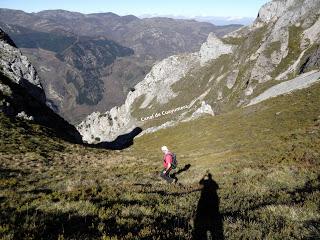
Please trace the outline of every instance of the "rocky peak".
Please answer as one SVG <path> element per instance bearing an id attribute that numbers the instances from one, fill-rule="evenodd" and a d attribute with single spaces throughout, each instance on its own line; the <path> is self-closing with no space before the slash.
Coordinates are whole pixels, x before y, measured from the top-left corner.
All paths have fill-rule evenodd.
<path id="1" fill-rule="evenodd" d="M 248 27 L 249 31 L 261 31 L 264 37 L 261 42 L 260 48 L 250 56 L 250 60 L 255 63 L 251 72 L 250 81 L 252 82 L 256 80 L 260 83 L 266 82 L 272 79 L 281 80 L 288 80 L 295 72 L 299 72 L 300 61 L 304 59 L 306 53 L 311 50 L 313 44 L 318 41 L 319 37 L 320 22 L 318 17 L 320 13 L 320 0 L 307 0 L 303 1 L 297 0 L 274 0 L 264 5 L 260 10 L 257 18 L 252 27 Z M 247 92 L 251 92 L 252 86 L 248 86 Z"/>
<path id="2" fill-rule="evenodd" d="M 228 54 L 233 52 L 233 47 L 234 46 L 223 43 L 222 40 L 217 37 L 214 33 L 210 33 L 208 37 L 206 42 L 202 44 L 199 53 L 201 65 L 205 64 L 207 61 L 215 59 L 224 54 Z"/>
<path id="3" fill-rule="evenodd" d="M 261 21 L 266 23 L 273 22 L 287 13 L 294 12 L 296 16 L 292 16 L 294 21 L 294 19 L 299 17 L 313 8 L 317 10 L 316 6 L 319 6 L 319 0 L 302 0 L 304 1 L 298 0 L 274 0 L 267 3 L 260 8 L 256 22 Z"/>
<path id="4" fill-rule="evenodd" d="M 284 11 L 286 10 L 287 6 L 293 4 L 294 0 L 276 0 L 267 3 L 261 7 L 260 11 L 259 9 L 258 17 L 257 19 L 264 22 L 268 22 L 272 21 L 281 16 Z"/>

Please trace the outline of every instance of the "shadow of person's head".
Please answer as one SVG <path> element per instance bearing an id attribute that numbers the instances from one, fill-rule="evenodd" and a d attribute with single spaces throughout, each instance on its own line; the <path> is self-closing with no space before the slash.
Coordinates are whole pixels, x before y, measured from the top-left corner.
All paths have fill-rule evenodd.
<path id="1" fill-rule="evenodd" d="M 200 185 L 209 184 L 213 184 L 213 183 L 217 185 L 217 184 L 214 180 L 212 174 L 209 172 L 207 172 L 199 182 Z"/>

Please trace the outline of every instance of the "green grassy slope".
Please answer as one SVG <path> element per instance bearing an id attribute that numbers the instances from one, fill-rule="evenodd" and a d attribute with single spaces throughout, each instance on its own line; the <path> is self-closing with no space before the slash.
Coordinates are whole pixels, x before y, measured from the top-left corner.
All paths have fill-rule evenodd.
<path id="1" fill-rule="evenodd" d="M 178 155 L 181 166 L 191 164 L 190 170 L 180 175 L 180 182 L 187 185 L 197 183 L 206 171 L 210 171 L 220 186 L 219 195 L 221 199 L 221 213 L 225 215 L 225 234 L 231 239 L 287 239 L 291 237 L 299 239 L 308 236 L 319 237 L 320 232 L 315 230 L 319 225 L 319 207 L 320 153 L 320 125 L 319 98 L 320 85 L 318 84 L 309 89 L 298 91 L 292 94 L 268 100 L 258 105 L 233 111 L 219 116 L 203 118 L 197 121 L 183 123 L 173 128 L 169 128 L 137 139 L 132 149 L 136 154 L 145 155 L 151 163 L 159 161 L 159 148 L 163 145 L 171 147 Z"/>
<path id="2" fill-rule="evenodd" d="M 192 239 L 193 228 L 200 230 L 204 225 L 215 226 L 212 235 L 222 231 L 226 239 L 317 239 L 320 235 L 319 229 L 320 219 L 319 207 L 320 203 L 320 114 L 319 110 L 320 96 L 320 83 L 308 89 L 301 90 L 292 94 L 268 100 L 260 104 L 214 117 L 206 117 L 137 138 L 129 149 L 114 152 L 73 145 L 51 137 L 50 130 L 29 123 L 9 119 L 0 114 L 1 153 L 0 198 L 1 213 L 0 220 L 0 238 L 7 239 Z M 161 156 L 160 147 L 165 144 L 177 153 L 180 169 L 189 164 L 191 168 L 178 174 L 178 184 L 168 185 L 159 180 L 158 174 L 161 169 Z M 215 182 L 220 186 L 218 190 L 208 183 L 203 189 L 199 182 L 207 172 L 211 173 Z M 217 224 L 223 221 L 223 228 Z"/>

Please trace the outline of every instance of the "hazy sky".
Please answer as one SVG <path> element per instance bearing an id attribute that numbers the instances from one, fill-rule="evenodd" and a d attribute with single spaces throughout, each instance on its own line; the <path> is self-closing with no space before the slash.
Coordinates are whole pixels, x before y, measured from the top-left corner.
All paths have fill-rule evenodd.
<path id="1" fill-rule="evenodd" d="M 190 17 L 195 16 L 210 16 L 243 17 L 256 17 L 259 9 L 264 3 L 268 2 L 268 0 L 158 0 L 154 1 L 150 0 L 49 0 L 0 0 L 0 7 L 3 8 L 18 9 L 30 12 L 36 12 L 48 9 L 63 9 L 71 11 L 75 11 L 84 13 L 109 12 L 113 12 L 120 15 L 132 14 L 138 16 L 148 14 L 186 16 Z"/>

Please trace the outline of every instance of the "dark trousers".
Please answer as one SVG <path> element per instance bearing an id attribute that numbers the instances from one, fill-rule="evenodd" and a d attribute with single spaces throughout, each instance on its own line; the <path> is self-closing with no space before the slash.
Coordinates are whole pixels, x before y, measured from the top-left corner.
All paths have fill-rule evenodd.
<path id="1" fill-rule="evenodd" d="M 166 169 L 164 169 L 162 170 L 160 176 L 165 180 L 170 183 L 171 183 L 175 180 L 174 179 L 170 177 L 170 172 L 172 169 L 173 168 L 169 168 L 164 175 L 163 171 Z"/>

